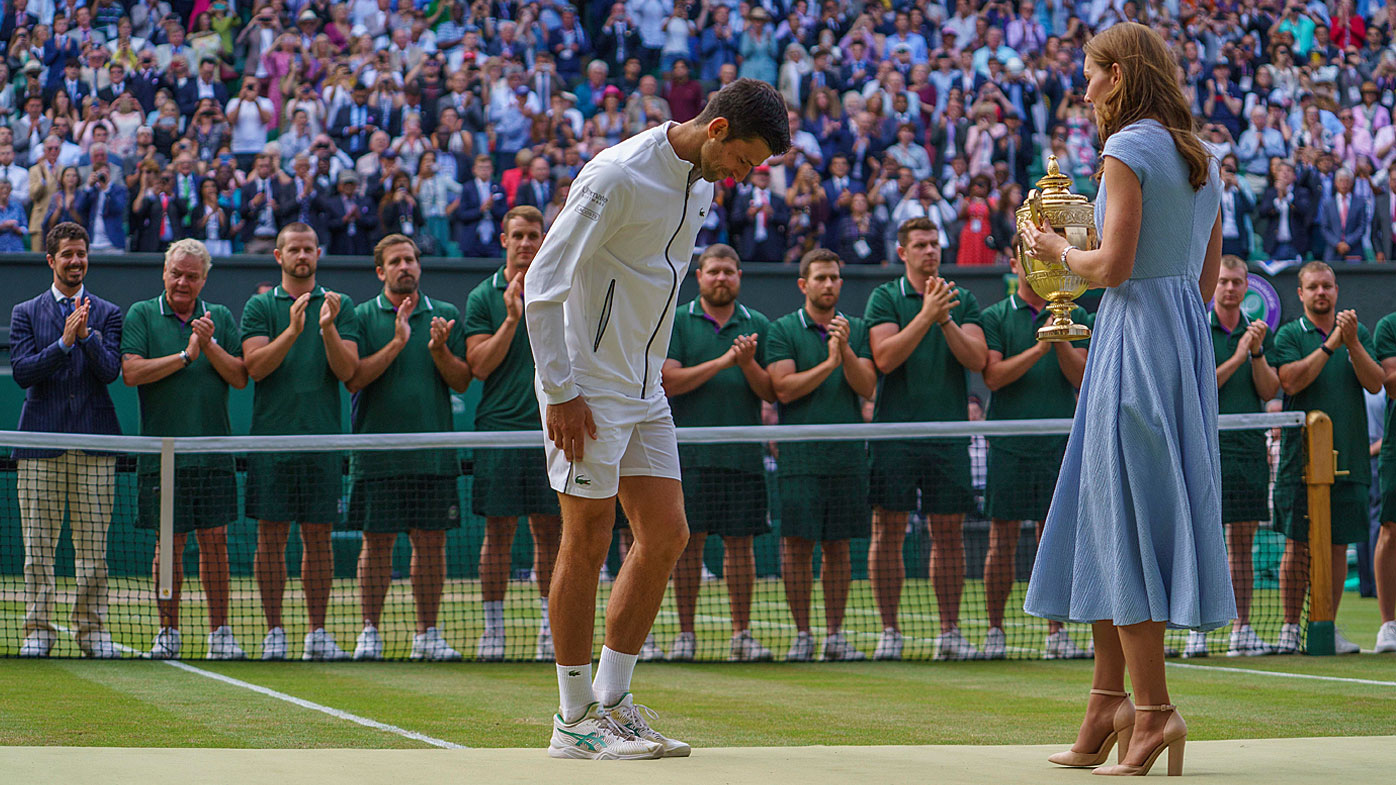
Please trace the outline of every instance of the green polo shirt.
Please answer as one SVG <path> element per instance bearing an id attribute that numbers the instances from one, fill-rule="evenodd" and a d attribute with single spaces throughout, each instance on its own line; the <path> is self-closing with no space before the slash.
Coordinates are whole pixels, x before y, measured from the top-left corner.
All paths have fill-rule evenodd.
<path id="1" fill-rule="evenodd" d="M 1375 352 L 1373 356 L 1379 363 L 1391 357 L 1396 357 L 1396 312 L 1382 318 L 1376 325 L 1374 341 Z M 1396 402 L 1389 401 L 1386 412 L 1385 433 L 1388 437 L 1383 439 L 1380 457 L 1380 461 L 1386 475 L 1391 477 L 1396 471 L 1388 467 L 1396 467 Z M 1386 493 L 1396 493 L 1396 487 L 1387 487 L 1382 489 Z"/>
<path id="2" fill-rule="evenodd" d="M 218 373 L 203 351 L 189 366 L 161 379 L 139 386 L 140 434 L 144 436 L 227 436 L 231 433 L 228 410 L 229 385 Z M 134 304 L 128 310 L 120 348 L 121 353 L 149 359 L 177 354 L 187 348 L 193 328 L 177 315 L 163 294 Z M 241 356 L 238 326 L 227 307 L 198 300 L 190 321 L 209 313 L 215 325 L 213 340 L 232 355 Z M 227 465 L 231 469 L 231 456 L 204 454 L 180 456 L 179 467 Z M 141 455 L 138 462 L 140 472 L 153 472 L 159 468 L 158 455 Z"/>
<path id="3" fill-rule="evenodd" d="M 880 376 L 874 418 L 875 422 L 937 421 L 965 421 L 968 415 L 968 372 L 953 355 L 941 330 L 933 326 L 902 365 L 889 374 Z M 904 276 L 876 288 L 869 297 L 864 316 L 868 328 L 890 323 L 903 330 L 922 309 L 923 296 L 915 290 L 908 278 Z M 962 287 L 956 287 L 957 306 L 950 311 L 950 318 L 960 325 L 981 324 L 980 308 L 973 294 Z"/>
<path id="4" fill-rule="evenodd" d="M 407 344 L 377 379 L 353 395 L 351 411 L 352 432 L 356 434 L 441 432 L 453 430 L 451 390 L 435 366 L 428 347 L 432 318 L 458 320 L 459 312 L 455 305 L 423 295 L 408 320 L 411 331 Z M 418 451 L 363 451 L 354 453 L 351 460 L 351 474 L 354 478 L 383 476 L 422 475 L 455 476 L 459 466 L 455 450 L 422 450 Z M 382 293 L 355 308 L 361 336 L 358 347 L 360 357 L 365 358 L 377 353 L 394 339 L 398 311 Z M 446 347 L 457 357 L 465 357 L 465 339 L 461 329 L 452 329 Z"/>
<path id="5" fill-rule="evenodd" d="M 306 307 L 304 328 L 278 368 L 261 380 L 254 383 L 254 399 L 250 433 L 254 435 L 279 434 L 336 434 L 342 432 L 341 384 L 330 368 L 326 355 L 318 321 L 326 289 L 317 284 Z M 279 284 L 273 290 L 251 297 L 244 308 L 241 324 L 241 341 L 260 336 L 273 340 L 290 325 L 290 309 L 295 300 Z M 335 321 L 340 337 L 358 343 L 360 338 L 352 299 L 341 293 L 341 305 Z"/>
<path id="6" fill-rule="evenodd" d="M 754 334 L 758 336 L 757 363 L 764 363 L 770 322 L 763 314 L 738 303 L 729 319 L 721 326 L 704 311 L 698 298 L 677 309 L 667 356 L 685 367 L 692 367 L 720 357 L 729 350 L 736 336 Z M 757 426 L 761 424 L 761 399 L 750 387 L 741 368 L 735 366 L 720 371 L 697 389 L 672 398 L 670 402 L 675 424 L 680 427 L 707 426 Z M 718 444 L 714 445 L 680 445 L 680 458 L 682 467 L 711 467 L 742 470 L 757 473 L 763 472 L 762 451 L 760 444 Z"/>
<path id="7" fill-rule="evenodd" d="M 1289 411 L 1323 410 L 1332 418 L 1334 449 L 1338 451 L 1335 469 L 1348 470 L 1350 475 L 1336 477 L 1336 482 L 1369 485 L 1371 480 L 1364 391 L 1351 365 L 1346 346 L 1340 345 L 1329 358 L 1316 379 L 1296 396 L 1284 395 L 1284 410 Z M 1267 358 L 1276 368 L 1302 359 L 1318 349 L 1327 336 L 1304 316 L 1280 327 L 1275 337 L 1273 353 Z M 1301 428 L 1286 428 L 1283 433 L 1281 457 L 1277 481 L 1293 485 L 1302 484 L 1304 461 Z M 1373 357 L 1378 356 L 1368 329 L 1359 323 L 1358 336 L 1366 351 Z"/>
<path id="8" fill-rule="evenodd" d="M 986 416 L 990 420 L 1073 418 L 1078 390 L 1064 375 L 1054 349 L 1044 355 L 1018 380 L 992 393 Z M 1037 345 L 1037 331 L 1053 317 L 1047 308 L 1037 311 L 1014 294 L 983 311 L 982 323 L 988 350 L 1000 352 L 1005 359 L 1015 356 Z M 1048 436 L 999 437 L 989 439 L 990 447 L 1014 454 L 1032 456 L 1059 453 L 1065 446 L 1067 436 Z M 1085 323 L 1085 310 L 1076 306 L 1071 315 L 1075 323 Z M 1088 348 L 1087 340 L 1071 343 L 1074 348 Z"/>
<path id="9" fill-rule="evenodd" d="M 798 400 L 779 405 L 780 423 L 787 424 L 862 423 L 861 398 L 847 382 L 842 368 L 837 368 L 810 394 Z M 808 370 L 828 359 L 827 330 L 808 316 L 803 307 L 773 322 L 768 329 L 765 353 L 768 365 L 783 360 L 794 360 L 798 373 Z M 781 475 L 841 475 L 863 470 L 866 464 L 866 449 L 863 442 L 779 442 L 778 466 Z M 867 327 L 863 319 L 840 314 L 848 320 L 850 327 L 850 346 L 858 357 L 872 359 Z"/>
<path id="10" fill-rule="evenodd" d="M 520 318 L 503 362 L 483 382 L 483 390 L 475 415 L 475 430 L 483 431 L 540 430 L 541 421 L 534 384 L 535 368 L 525 321 Z M 503 295 L 509 283 L 502 267 L 478 285 L 468 294 L 462 338 L 478 335 L 493 335 L 506 322 L 507 310 Z"/>
<path id="11" fill-rule="evenodd" d="M 1264 411 L 1265 402 L 1256 390 L 1249 359 L 1218 389 L 1218 410 L 1220 414 L 1256 413 Z M 1220 322 L 1215 311 L 1210 311 L 1209 318 L 1215 363 L 1218 367 L 1233 356 L 1249 322 L 1243 316 L 1234 331 L 1228 331 Z M 1251 456 L 1264 449 L 1264 430 L 1224 431 L 1220 432 L 1220 448 L 1223 453 L 1243 452 Z M 1267 330 L 1262 349 L 1269 356 L 1273 356 L 1275 348 L 1274 332 Z"/>

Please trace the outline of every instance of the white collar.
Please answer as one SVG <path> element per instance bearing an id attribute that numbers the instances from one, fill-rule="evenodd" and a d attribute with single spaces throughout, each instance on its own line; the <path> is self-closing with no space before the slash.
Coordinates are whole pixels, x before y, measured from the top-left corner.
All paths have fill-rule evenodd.
<path id="1" fill-rule="evenodd" d="M 50 292 L 56 302 L 60 303 L 68 297 L 56 288 L 56 284 L 51 284 Z M 85 284 L 83 284 L 72 298 L 75 303 L 83 299 L 86 295 Z"/>

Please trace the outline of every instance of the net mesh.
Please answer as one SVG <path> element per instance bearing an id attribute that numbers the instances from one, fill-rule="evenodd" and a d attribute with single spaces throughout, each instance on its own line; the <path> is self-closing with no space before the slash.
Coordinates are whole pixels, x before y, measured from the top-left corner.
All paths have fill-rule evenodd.
<path id="1" fill-rule="evenodd" d="M 522 504 L 539 510 L 534 516 L 490 515 L 492 504 L 533 494 L 537 484 L 506 484 L 541 456 L 538 433 L 466 433 L 307 437 L 242 437 L 171 440 L 5 433 L 0 479 L 0 655 L 227 657 L 434 659 L 551 659 L 543 602 L 559 537 L 555 498 L 536 494 Z M 1058 437 L 1069 429 L 1069 420 L 679 429 L 684 454 L 716 445 L 759 452 L 761 469 L 744 472 L 721 466 L 685 468 L 685 504 L 694 536 L 667 590 L 643 658 L 717 660 L 853 658 L 956 659 L 990 655 L 1018 659 L 1084 655 L 1091 635 L 1085 624 L 1054 625 L 1023 613 L 1023 597 L 1036 553 L 1037 521 L 993 519 L 996 511 L 1032 509 L 1050 497 L 1056 466 L 991 459 L 990 443 L 1005 437 Z M 1223 429 L 1260 445 L 1249 484 L 1223 472 L 1227 511 L 1258 507 L 1248 558 L 1231 559 L 1255 636 L 1273 645 L 1287 616 L 1304 629 L 1302 596 L 1287 612 L 1279 590 L 1285 538 L 1273 529 L 1269 513 L 1281 431 L 1300 432 L 1301 413 L 1223 417 Z M 839 448 L 857 456 L 912 445 L 914 455 L 964 457 L 969 484 L 964 514 L 946 513 L 943 477 L 912 473 L 874 478 L 873 497 L 906 511 L 868 508 L 868 462 L 853 461 L 835 476 L 789 474 L 801 450 Z M 596 648 L 602 644 L 605 606 L 630 542 L 621 510 L 597 594 Z M 1226 654 L 1234 647 L 1231 626 L 1198 639 L 1170 630 L 1170 652 Z M 171 573 L 162 585 L 157 559 L 163 501 L 174 533 Z M 1230 548 L 1245 548 L 1244 525 L 1229 524 Z M 174 469 L 173 483 L 160 473 L 162 448 Z"/>

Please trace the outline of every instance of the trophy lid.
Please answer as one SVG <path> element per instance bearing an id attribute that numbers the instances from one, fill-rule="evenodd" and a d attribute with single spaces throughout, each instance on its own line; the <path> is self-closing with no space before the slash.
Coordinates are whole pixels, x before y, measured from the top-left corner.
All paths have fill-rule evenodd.
<path id="1" fill-rule="evenodd" d="M 1061 172 L 1055 154 L 1048 157 L 1047 173 L 1037 181 L 1037 186 L 1044 206 L 1087 203 L 1088 199 L 1083 195 L 1071 192 L 1072 179 Z"/>

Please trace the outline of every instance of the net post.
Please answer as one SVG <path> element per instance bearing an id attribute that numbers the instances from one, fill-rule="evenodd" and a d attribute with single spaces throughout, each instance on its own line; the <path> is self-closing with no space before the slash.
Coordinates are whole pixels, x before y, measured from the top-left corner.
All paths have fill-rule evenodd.
<path id="1" fill-rule="evenodd" d="M 160 464 L 159 555 L 158 596 L 160 600 L 168 600 L 173 597 L 174 523 L 175 463 L 174 458 L 174 440 L 168 437 L 161 440 Z"/>
<path id="2" fill-rule="evenodd" d="M 1306 458 L 1305 475 L 1309 524 L 1308 538 L 1310 572 L 1309 576 L 1310 602 L 1306 652 L 1312 655 L 1333 655 L 1335 651 L 1331 563 L 1328 546 L 1331 541 L 1331 516 L 1330 493 L 1335 475 L 1335 452 L 1333 448 L 1332 420 L 1325 412 L 1314 410 L 1307 414 L 1305 432 Z"/>

